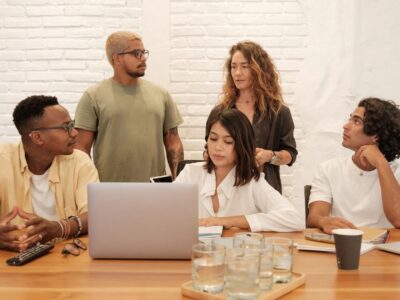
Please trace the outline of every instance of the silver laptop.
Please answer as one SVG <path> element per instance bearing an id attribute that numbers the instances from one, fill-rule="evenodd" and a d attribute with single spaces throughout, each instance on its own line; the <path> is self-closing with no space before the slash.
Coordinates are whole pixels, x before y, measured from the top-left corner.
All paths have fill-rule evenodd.
<path id="1" fill-rule="evenodd" d="M 88 209 L 89 253 L 92 258 L 125 259 L 191 259 L 191 246 L 198 242 L 198 196 L 196 184 L 146 183 L 93 183 L 88 185 Z"/>

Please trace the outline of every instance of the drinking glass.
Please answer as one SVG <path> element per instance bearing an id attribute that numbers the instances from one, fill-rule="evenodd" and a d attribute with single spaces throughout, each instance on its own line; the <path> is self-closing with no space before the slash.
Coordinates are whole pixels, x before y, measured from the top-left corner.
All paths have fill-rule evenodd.
<path id="1" fill-rule="evenodd" d="M 239 300 L 257 299 L 259 291 L 259 277 L 260 255 L 260 251 L 258 250 L 239 248 L 233 248 L 231 249 L 227 249 L 226 256 L 225 279 L 225 288 L 228 299 L 241 299 Z"/>
<path id="2" fill-rule="evenodd" d="M 224 274 L 225 246 L 213 243 L 209 244 L 200 243 L 194 245 L 192 248 L 192 285 L 194 289 L 209 293 L 218 293 L 223 291 L 224 285 Z"/>
<path id="3" fill-rule="evenodd" d="M 282 238 L 276 237 L 278 238 L 270 238 L 266 239 L 273 245 L 273 283 L 286 283 L 291 281 L 292 277 L 292 271 L 293 249 L 293 240 L 286 238 Z"/>

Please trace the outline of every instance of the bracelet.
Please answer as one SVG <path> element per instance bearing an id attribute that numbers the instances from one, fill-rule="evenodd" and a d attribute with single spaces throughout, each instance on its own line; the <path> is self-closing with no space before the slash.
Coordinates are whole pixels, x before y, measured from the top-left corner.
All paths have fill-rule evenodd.
<path id="1" fill-rule="evenodd" d="M 69 216 L 68 219 L 74 219 L 76 222 L 78 226 L 78 230 L 73 237 L 75 238 L 79 236 L 81 234 L 82 230 L 82 224 L 81 219 L 77 216 Z"/>
<path id="2" fill-rule="evenodd" d="M 58 237 L 62 239 L 64 235 L 65 229 L 64 231 L 64 227 L 61 221 L 59 219 L 57 222 L 61 229 L 61 235 Z"/>

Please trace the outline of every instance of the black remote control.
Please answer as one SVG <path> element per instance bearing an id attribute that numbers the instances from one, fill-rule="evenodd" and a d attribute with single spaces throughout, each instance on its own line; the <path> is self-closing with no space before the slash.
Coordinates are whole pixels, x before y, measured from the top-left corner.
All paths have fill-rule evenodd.
<path id="1" fill-rule="evenodd" d="M 47 243 L 49 244 L 39 244 L 27 250 L 16 255 L 16 256 L 12 257 L 6 261 L 8 265 L 15 266 L 20 266 L 25 264 L 33 260 L 46 254 L 53 248 L 54 248 L 54 244 Z"/>

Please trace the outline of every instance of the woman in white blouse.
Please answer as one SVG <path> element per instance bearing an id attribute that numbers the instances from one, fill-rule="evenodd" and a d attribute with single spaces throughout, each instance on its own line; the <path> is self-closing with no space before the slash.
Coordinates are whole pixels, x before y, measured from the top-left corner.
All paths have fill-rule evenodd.
<path id="1" fill-rule="evenodd" d="M 304 229 L 304 219 L 291 203 L 267 183 L 263 176 L 261 176 L 255 158 L 255 141 L 254 134 L 251 124 L 245 115 L 236 109 L 226 109 L 222 110 L 213 110 L 206 123 L 206 144 L 207 158 L 205 163 L 188 164 L 174 182 L 179 183 L 197 183 L 199 187 L 199 226 L 206 226 L 221 225 L 225 228 L 236 227 L 253 231 L 298 231 Z"/>

